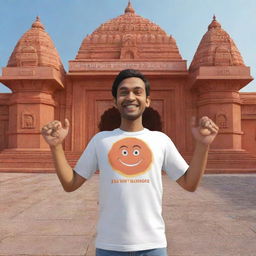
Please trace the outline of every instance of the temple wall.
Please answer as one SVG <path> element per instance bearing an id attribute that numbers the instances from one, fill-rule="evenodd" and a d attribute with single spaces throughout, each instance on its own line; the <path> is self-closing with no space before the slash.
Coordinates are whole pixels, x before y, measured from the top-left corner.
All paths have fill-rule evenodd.
<path id="1" fill-rule="evenodd" d="M 1 93 L 0 96 L 0 150 L 7 148 L 8 144 L 8 140 L 7 133 L 8 129 L 9 113 L 9 106 L 8 104 L 11 94 L 7 93 Z"/>
<path id="2" fill-rule="evenodd" d="M 105 111 L 114 107 L 114 104 L 111 92 L 111 86 L 115 76 L 102 76 L 98 75 L 96 80 L 94 76 L 80 77 L 75 77 L 68 79 L 67 87 L 72 93 L 72 99 L 68 96 L 66 101 L 73 102 L 71 111 L 68 104 L 67 103 L 66 117 L 69 118 L 72 124 L 72 131 L 70 134 L 65 148 L 75 152 L 81 152 L 85 147 L 92 136 L 99 131 L 99 124 Z M 162 131 L 172 138 L 178 149 L 183 152 L 187 151 L 186 146 L 186 138 L 187 126 L 191 124 L 186 117 L 186 106 L 184 89 L 185 81 L 185 77 L 175 78 L 169 76 L 149 75 L 145 73 L 151 84 L 151 108 L 160 115 L 162 124 Z M 71 142 L 71 146 L 69 149 L 69 140 Z M 109 122 L 113 122 L 113 120 L 109 120 Z"/>
<path id="3" fill-rule="evenodd" d="M 254 155 L 256 156 L 256 93 L 240 93 L 240 96 L 242 101 L 241 122 L 242 126 L 242 130 L 244 133 L 242 139 L 242 148 L 248 151 Z"/>
<path id="4" fill-rule="evenodd" d="M 197 102 L 198 100 L 198 94 L 195 90 L 191 90 L 190 87 L 185 87 L 184 90 L 184 96 L 185 96 L 183 100 L 185 104 L 185 112 L 184 116 L 185 120 L 185 137 L 186 135 L 185 142 L 186 140 L 185 147 L 185 153 L 191 155 L 194 149 L 195 143 L 195 141 L 192 135 L 191 128 L 191 120 L 192 116 L 194 116 L 200 118 L 200 117 L 198 114 Z"/>
<path id="5" fill-rule="evenodd" d="M 189 119 L 186 118 L 186 93 L 185 89 L 186 81 L 186 77 L 176 77 L 168 76 L 166 77 L 159 75 L 153 77 L 147 76 L 151 84 L 151 106 L 158 111 L 161 117 L 163 123 L 163 127 L 162 131 L 168 135 L 172 139 L 179 151 L 183 152 L 187 151 L 186 145 L 187 133 L 186 127 L 191 125 Z"/>

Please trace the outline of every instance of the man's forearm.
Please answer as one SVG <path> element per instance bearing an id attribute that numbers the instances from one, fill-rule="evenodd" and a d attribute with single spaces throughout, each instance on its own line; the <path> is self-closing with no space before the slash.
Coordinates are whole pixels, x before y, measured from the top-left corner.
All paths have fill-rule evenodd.
<path id="1" fill-rule="evenodd" d="M 56 171 L 56 172 L 61 183 L 65 191 L 68 191 L 71 186 L 72 186 L 74 178 L 74 175 L 73 170 L 68 163 L 66 159 L 62 145 L 63 144 L 59 144 L 59 145 L 51 147 L 52 156 L 53 158 Z"/>
<path id="2" fill-rule="evenodd" d="M 207 162 L 209 147 L 209 145 L 207 145 L 197 142 L 196 145 L 194 153 L 188 169 L 185 175 L 186 185 L 190 191 L 195 191 L 198 185 L 205 170 Z"/>

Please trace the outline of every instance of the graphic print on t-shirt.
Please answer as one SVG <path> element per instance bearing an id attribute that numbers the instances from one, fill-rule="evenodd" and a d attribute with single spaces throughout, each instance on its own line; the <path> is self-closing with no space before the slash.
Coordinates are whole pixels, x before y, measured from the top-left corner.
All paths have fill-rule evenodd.
<path id="1" fill-rule="evenodd" d="M 147 172 L 152 162 L 152 153 L 148 145 L 143 141 L 139 139 L 130 137 L 129 138 L 125 138 L 118 141 L 113 144 L 108 154 L 109 162 L 113 169 L 115 171 L 124 176 L 128 177 L 132 177 L 140 175 Z"/>

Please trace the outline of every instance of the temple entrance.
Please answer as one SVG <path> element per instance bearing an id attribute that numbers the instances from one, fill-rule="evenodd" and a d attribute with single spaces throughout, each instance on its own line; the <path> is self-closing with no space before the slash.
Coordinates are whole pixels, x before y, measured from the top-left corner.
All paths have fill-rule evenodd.
<path id="1" fill-rule="evenodd" d="M 114 107 L 107 109 L 103 114 L 102 114 L 100 122 L 98 126 L 98 127 L 100 131 L 110 131 L 114 129 L 119 128 L 121 123 L 121 119 L 119 111 Z M 160 114 L 155 110 L 151 107 L 147 108 L 146 108 L 143 114 L 143 126 L 148 129 L 154 131 L 162 131 L 162 123 Z"/>

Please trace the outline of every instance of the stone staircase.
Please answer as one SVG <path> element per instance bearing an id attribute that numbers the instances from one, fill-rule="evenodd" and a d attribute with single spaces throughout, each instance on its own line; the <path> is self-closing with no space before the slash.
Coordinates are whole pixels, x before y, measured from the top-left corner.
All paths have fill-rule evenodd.
<path id="1" fill-rule="evenodd" d="M 17 172 L 40 173 L 50 173 L 55 172 L 54 165 L 52 160 L 51 151 L 40 151 L 32 150 L 34 151 L 26 150 L 7 150 L 0 151 L 0 172 Z M 73 168 L 75 164 L 80 155 L 80 153 L 65 152 L 66 156 L 69 163 Z"/>
<path id="2" fill-rule="evenodd" d="M 55 172 L 51 154 L 49 150 L 45 151 L 33 150 L 14 150 L 6 149 L 0 152 L 0 172 L 8 172 L 43 173 L 50 173 Z M 256 156 L 253 155 L 246 151 L 213 151 L 212 149 L 209 153 L 208 161 L 206 171 L 206 173 L 256 173 Z M 74 167 L 81 153 L 65 152 L 68 161 L 71 167 Z M 187 162 L 190 162 L 192 155 L 186 153 L 181 155 L 183 155 Z"/>
<path id="3" fill-rule="evenodd" d="M 256 156 L 255 156 L 244 150 L 240 150 L 234 151 L 233 150 L 227 151 L 215 150 L 211 150 L 208 156 L 208 160 L 206 169 L 206 173 L 210 173 L 214 174 L 221 173 L 256 173 Z M 192 157 L 193 156 L 186 154 L 185 153 L 184 157 L 189 163 Z"/>

